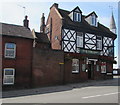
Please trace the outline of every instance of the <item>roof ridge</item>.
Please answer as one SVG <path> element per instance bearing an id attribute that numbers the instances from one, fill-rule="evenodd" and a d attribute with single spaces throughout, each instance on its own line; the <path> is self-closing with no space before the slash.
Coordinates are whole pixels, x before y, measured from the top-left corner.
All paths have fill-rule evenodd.
<path id="1" fill-rule="evenodd" d="M 0 22 L 0 24 L 10 25 L 14 26 L 23 27 L 25 26 L 14 24 L 8 23 Z"/>
<path id="2" fill-rule="evenodd" d="M 67 11 L 65 12 L 70 12 L 70 11 L 63 9 L 58 8 L 58 10 Z"/>

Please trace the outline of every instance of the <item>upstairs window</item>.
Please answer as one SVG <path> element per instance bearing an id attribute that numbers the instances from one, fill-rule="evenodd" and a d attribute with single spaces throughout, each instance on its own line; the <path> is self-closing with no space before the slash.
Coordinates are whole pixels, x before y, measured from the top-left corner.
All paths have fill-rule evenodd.
<path id="1" fill-rule="evenodd" d="M 82 22 L 81 21 L 81 14 L 76 12 L 74 12 L 74 21 Z"/>
<path id="2" fill-rule="evenodd" d="M 85 18 L 86 21 L 92 26 L 93 26 L 97 27 L 98 25 L 97 21 L 97 17 L 98 17 L 94 11 L 92 13 L 88 14 Z"/>
<path id="3" fill-rule="evenodd" d="M 101 36 L 97 36 L 97 50 L 102 50 L 102 37 Z"/>
<path id="4" fill-rule="evenodd" d="M 79 73 L 79 59 L 72 59 L 72 73 Z"/>
<path id="5" fill-rule="evenodd" d="M 77 47 L 83 47 L 83 33 L 79 32 L 77 32 Z"/>
<path id="6" fill-rule="evenodd" d="M 16 52 L 16 44 L 12 43 L 6 43 L 5 46 L 5 58 L 15 58 Z"/>
<path id="7" fill-rule="evenodd" d="M 92 18 L 91 21 L 91 25 L 96 26 L 97 26 L 97 19 L 95 15 L 92 15 L 91 18 Z"/>
<path id="8" fill-rule="evenodd" d="M 15 72 L 14 74 L 15 70 L 12 68 L 5 68 L 4 70 L 3 83 L 5 85 L 13 85 L 14 83 L 14 76 Z"/>

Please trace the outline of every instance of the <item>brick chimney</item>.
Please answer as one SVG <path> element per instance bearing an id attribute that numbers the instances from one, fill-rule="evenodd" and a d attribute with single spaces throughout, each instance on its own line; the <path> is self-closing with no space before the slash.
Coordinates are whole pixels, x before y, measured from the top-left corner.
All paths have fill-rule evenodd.
<path id="1" fill-rule="evenodd" d="M 41 33 L 45 33 L 45 19 L 44 14 L 43 12 L 41 19 L 40 31 Z"/>
<path id="2" fill-rule="evenodd" d="M 25 19 L 23 21 L 23 26 L 29 29 L 29 20 L 27 19 L 28 17 L 29 16 L 25 16 Z"/>
<path id="3" fill-rule="evenodd" d="M 55 7 L 57 9 L 58 9 L 58 5 L 59 4 L 55 3 L 49 8 L 52 9 L 50 8 Z"/>

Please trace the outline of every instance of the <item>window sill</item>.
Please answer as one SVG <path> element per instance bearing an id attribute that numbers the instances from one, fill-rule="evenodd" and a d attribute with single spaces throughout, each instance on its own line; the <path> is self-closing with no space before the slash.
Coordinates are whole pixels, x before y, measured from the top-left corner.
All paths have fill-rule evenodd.
<path id="1" fill-rule="evenodd" d="M 72 71 L 72 74 L 79 74 L 79 71 Z"/>
<path id="2" fill-rule="evenodd" d="M 16 57 L 4 57 L 4 59 L 16 59 Z"/>
<path id="3" fill-rule="evenodd" d="M 3 85 L 14 85 L 14 83 L 3 83 Z"/>

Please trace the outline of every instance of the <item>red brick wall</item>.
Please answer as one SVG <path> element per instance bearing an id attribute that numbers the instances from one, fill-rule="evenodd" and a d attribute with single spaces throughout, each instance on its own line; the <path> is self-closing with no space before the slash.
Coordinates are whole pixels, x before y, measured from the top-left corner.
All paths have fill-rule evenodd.
<path id="1" fill-rule="evenodd" d="M 3 70 L 5 68 L 15 68 L 15 85 L 12 86 L 14 87 L 29 86 L 29 85 L 31 82 L 31 76 L 32 60 L 32 45 L 33 47 L 32 42 L 34 42 L 30 39 L 20 38 L 11 37 L 3 36 L 2 43 L 2 66 Z M 16 57 L 15 59 L 5 58 L 4 55 L 5 43 L 10 43 L 8 42 L 12 42 L 16 44 Z"/>
<path id="2" fill-rule="evenodd" d="M 46 22 L 46 26 L 49 24 L 51 24 L 51 17 L 52 19 L 52 34 L 51 45 L 52 49 L 61 49 L 61 33 L 62 21 L 59 15 L 59 13 L 58 13 L 56 8 L 54 7 L 53 6 L 50 10 L 50 12 L 47 23 Z M 55 40 L 55 36 L 58 36 L 58 40 Z M 48 34 L 49 39 L 50 38 L 50 34 Z"/>
<path id="3" fill-rule="evenodd" d="M 33 68 L 32 72 L 33 76 L 32 74 L 33 81 L 32 79 L 33 86 L 37 87 L 44 86 L 52 85 L 61 84 L 63 81 L 63 69 L 64 71 L 63 65 L 58 64 L 64 62 L 64 60 L 63 56 L 64 56 L 62 51 L 54 50 L 42 50 L 38 48 L 34 48 L 33 53 Z"/>
<path id="4" fill-rule="evenodd" d="M 79 67 L 80 72 L 78 73 L 72 73 L 72 59 L 65 59 L 65 75 L 64 73 L 65 77 L 65 82 L 79 82 L 84 81 L 88 79 L 87 74 L 85 71 L 82 71 L 82 66 L 83 62 L 82 59 L 80 59 L 79 64 L 80 69 Z"/>

